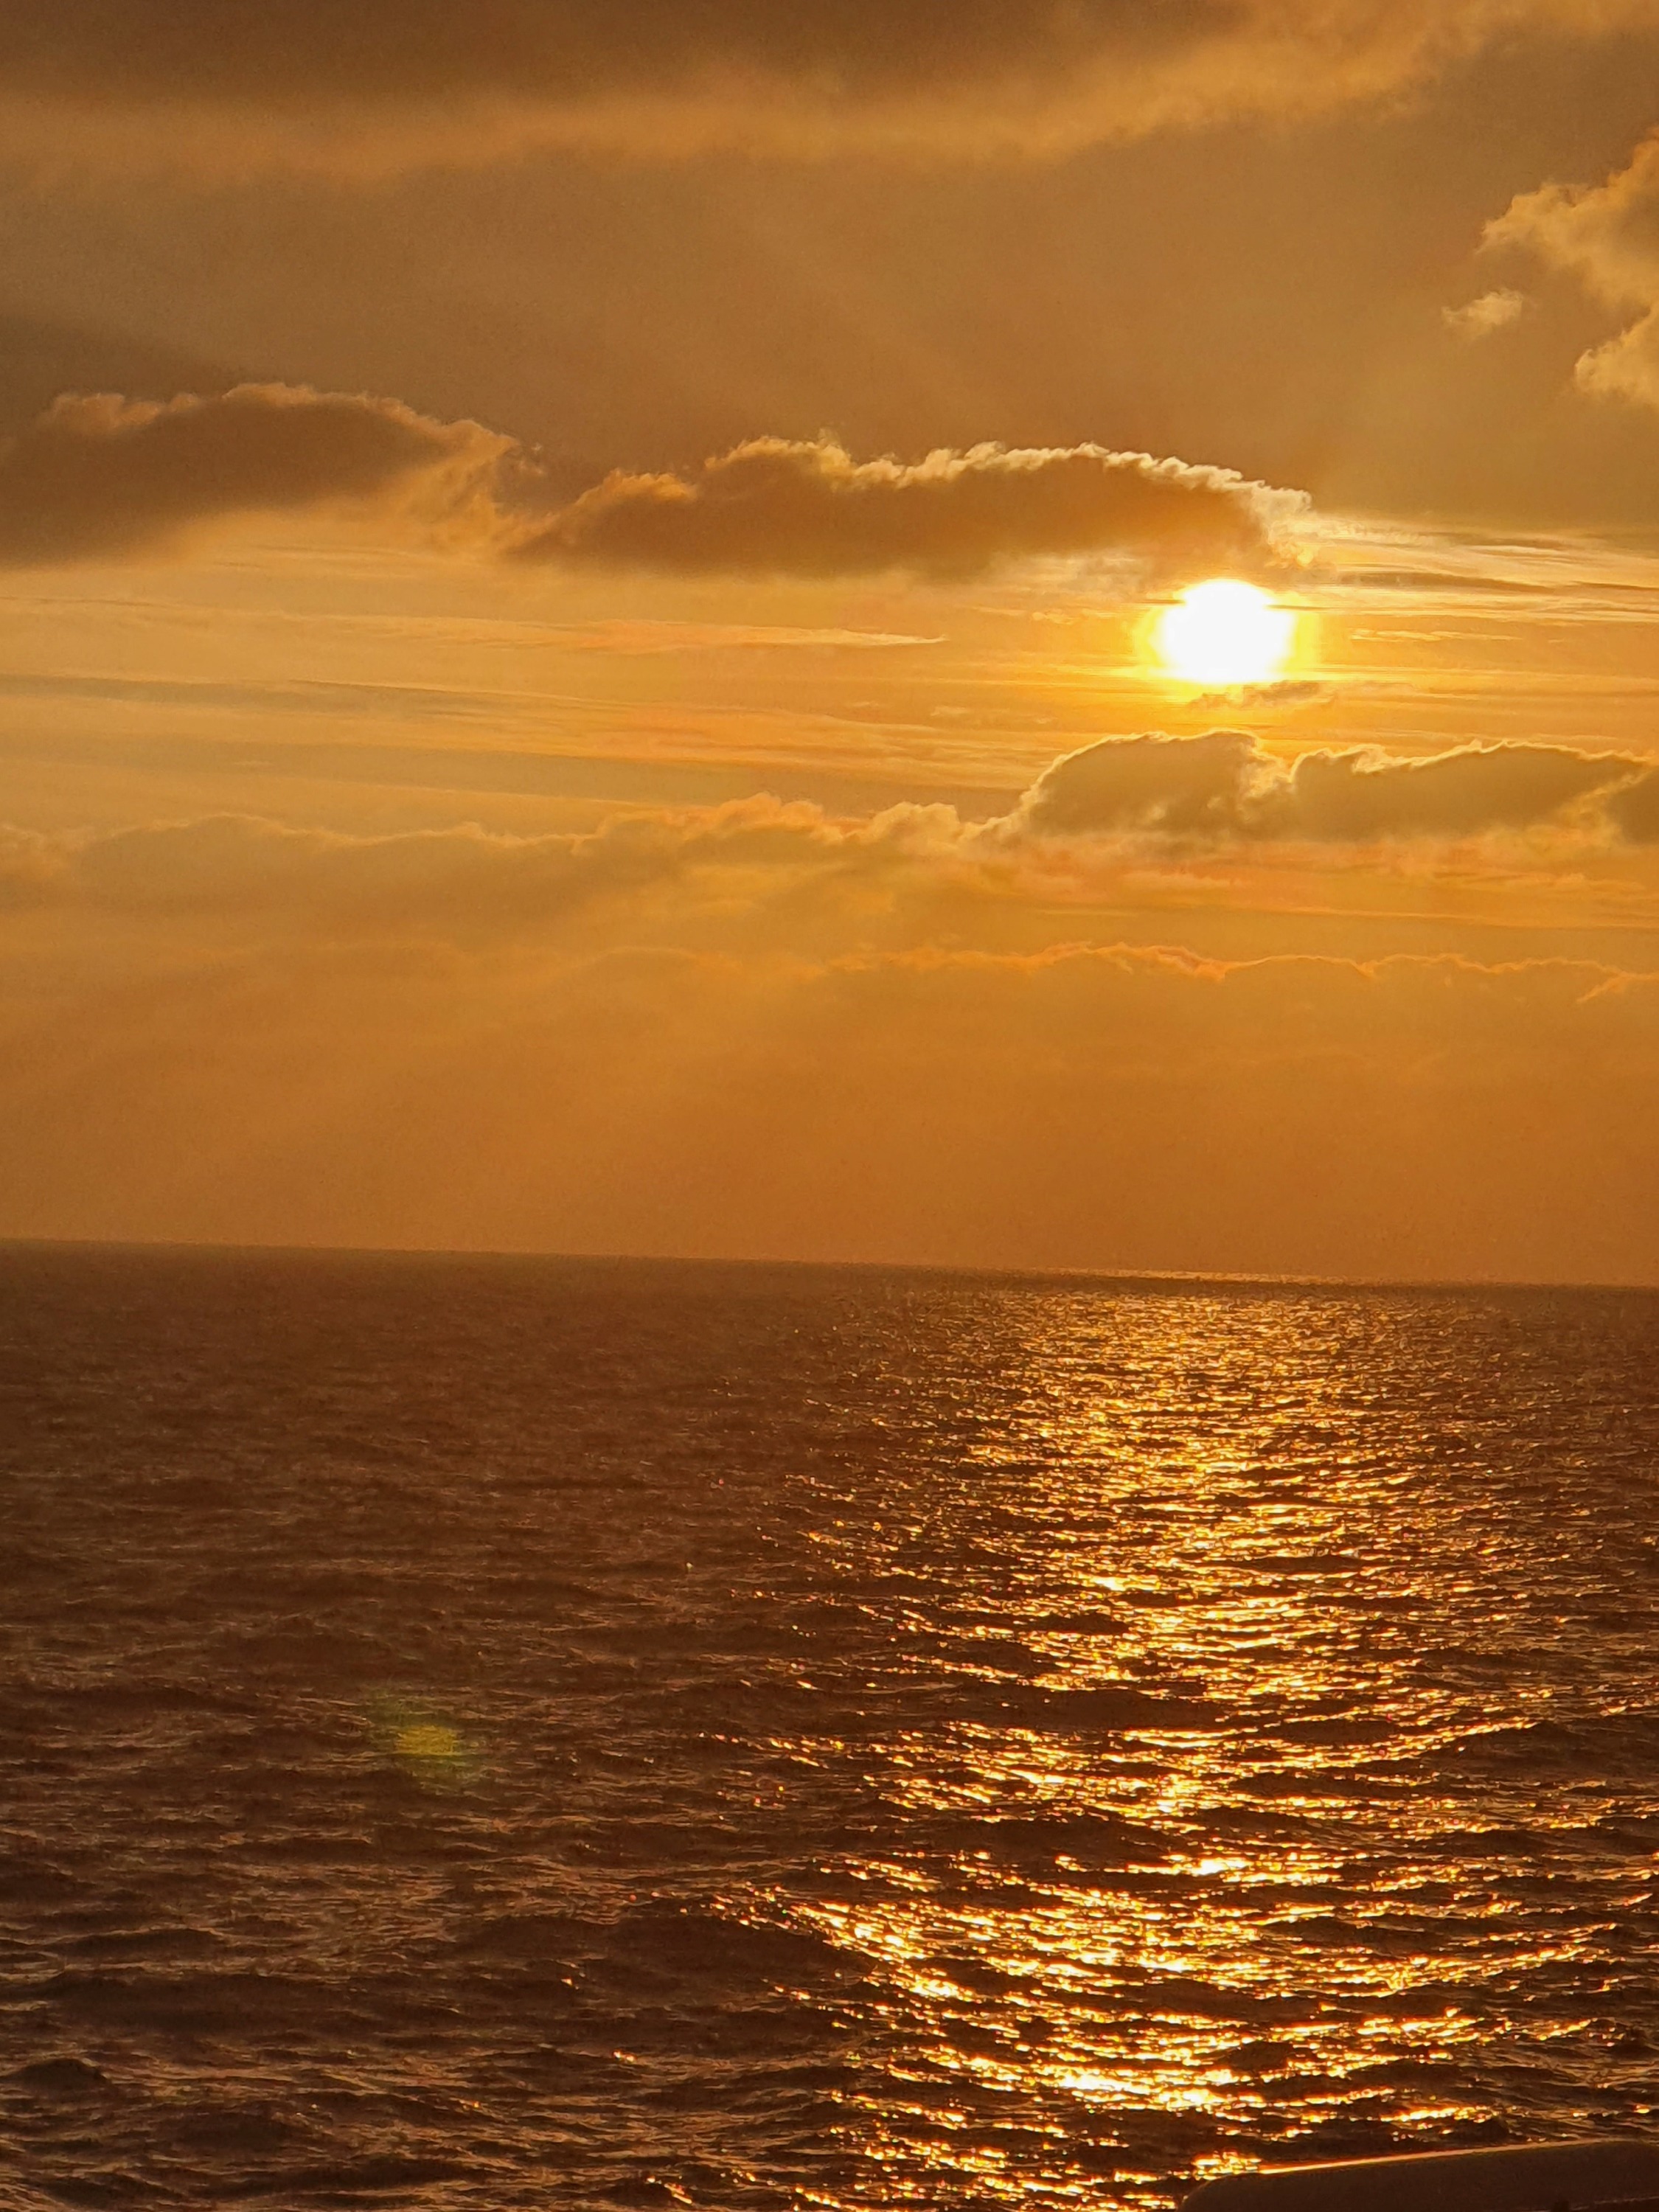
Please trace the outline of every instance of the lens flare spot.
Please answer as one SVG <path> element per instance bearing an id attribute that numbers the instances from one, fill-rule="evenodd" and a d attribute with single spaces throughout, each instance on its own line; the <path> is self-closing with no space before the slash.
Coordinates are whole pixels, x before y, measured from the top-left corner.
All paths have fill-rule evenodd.
<path id="1" fill-rule="evenodd" d="M 418 1761 L 455 1761 L 461 1756 L 463 1745 L 456 1729 L 434 1723 L 417 1723 L 400 1728 L 394 1739 L 394 1750 L 399 1757 Z"/>
<path id="2" fill-rule="evenodd" d="M 1297 617 L 1293 611 L 1276 604 L 1257 586 L 1233 579 L 1214 579 L 1189 586 L 1158 618 L 1154 635 L 1156 652 L 1166 672 L 1182 681 L 1211 688 L 1271 682 L 1283 671 L 1295 643 Z"/>

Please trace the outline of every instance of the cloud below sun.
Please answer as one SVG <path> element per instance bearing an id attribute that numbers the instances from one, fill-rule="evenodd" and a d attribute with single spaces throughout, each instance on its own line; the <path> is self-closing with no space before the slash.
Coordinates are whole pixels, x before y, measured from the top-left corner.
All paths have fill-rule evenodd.
<path id="1" fill-rule="evenodd" d="M 618 813 L 591 833 L 512 838 L 471 830 L 359 838 L 231 817 L 72 837 L 9 832 L 0 847 L 0 1059 L 15 1231 L 796 1254 L 997 1262 L 1423 1273 L 1545 1273 L 1586 1254 L 1598 1273 L 1639 1273 L 1655 1216 L 1641 1101 L 1659 1073 L 1659 971 L 1604 960 L 1334 951 L 1214 956 L 1120 937 L 1125 897 L 1203 896 L 1218 860 L 1266 867 L 1260 896 L 1284 901 L 1288 871 L 1387 873 L 1386 844 L 1457 846 L 1464 878 L 1580 870 L 1588 848 L 1656 829 L 1653 771 L 1630 759 L 1489 747 L 1411 763 L 1325 752 L 1282 765 L 1236 732 L 1112 740 L 1054 763 L 1006 817 L 974 825 L 939 805 L 848 821 L 763 799 L 713 810 Z M 1050 935 L 1063 904 L 1072 941 L 1010 947 L 1028 925 Z"/>

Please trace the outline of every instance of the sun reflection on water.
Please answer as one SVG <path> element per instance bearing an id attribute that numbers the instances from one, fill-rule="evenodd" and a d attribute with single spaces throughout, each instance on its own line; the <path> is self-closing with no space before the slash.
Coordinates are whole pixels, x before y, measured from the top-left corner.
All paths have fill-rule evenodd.
<path id="1" fill-rule="evenodd" d="M 1071 2203 L 1083 2140 L 1114 2197 L 1166 2199 L 1171 2168 L 1213 2172 L 1306 2141 L 1332 2155 L 1413 2139 L 1477 2139 L 1498 2118 L 1487 2089 L 1495 2058 L 1523 2081 L 1541 2043 L 1585 2034 L 1585 2021 L 1553 2018 L 1550 1994 L 1603 1945 L 1607 1917 L 1645 1894 L 1645 1850 L 1607 1844 L 1587 1863 L 1585 1821 L 1636 1809 L 1609 1790 L 1490 1763 L 1482 1745 L 1595 1693 L 1563 1664 L 1540 1663 L 1540 1630 L 1587 1595 L 1589 1565 L 1550 1543 L 1550 1485 L 1519 1510 L 1483 1478 L 1482 1443 L 1453 1392 L 1391 1389 L 1387 1308 L 1370 1314 L 1367 1343 L 1291 1297 L 1254 1305 L 1152 1297 L 1091 1307 L 1019 1347 L 1029 1382 L 1016 1418 L 963 1441 L 874 1528 L 842 1521 L 835 1537 L 849 1583 L 885 1593 L 899 1668 L 939 1674 L 939 1724 L 881 1740 L 887 1844 L 845 1865 L 846 1890 L 792 1907 L 877 1979 L 878 2033 L 857 2127 L 895 2201 Z M 955 1583 L 914 1603 L 930 1553 L 956 1559 Z M 1655 1661 L 1632 1637 L 1630 1662 L 1650 1696 Z"/>

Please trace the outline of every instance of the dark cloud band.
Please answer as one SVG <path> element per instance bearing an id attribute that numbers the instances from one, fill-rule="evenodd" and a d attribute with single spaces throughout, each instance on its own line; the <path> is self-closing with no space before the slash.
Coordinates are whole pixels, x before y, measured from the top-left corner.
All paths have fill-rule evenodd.
<path id="1" fill-rule="evenodd" d="M 3 11 L 11 84 L 106 99 L 213 99 L 267 105 L 295 100 L 457 101 L 477 91 L 586 100 L 619 91 L 687 89 L 739 71 L 815 87 L 827 98 L 867 96 L 921 82 L 948 85 L 1010 70 L 1049 78 L 1109 52 L 1126 57 L 1162 54 L 1224 35 L 1240 11 L 1230 0 L 955 0 L 947 9 L 926 0 L 820 0 L 810 8 L 765 0 L 478 0 L 462 9 L 449 0 L 151 0 L 140 10 L 119 0 L 66 0 L 53 7 L 20 0 Z"/>
<path id="2" fill-rule="evenodd" d="M 0 8 L 9 139 L 16 152 L 131 163 L 290 161 L 310 167 L 489 159 L 530 143 L 602 143 L 652 159 L 712 144 L 744 144 L 787 157 L 873 143 L 954 155 L 1048 150 L 1245 113 L 1313 113 L 1422 80 L 1486 46 L 1517 36 L 1595 36 L 1659 22 L 1658 0 L 824 0 L 813 6 L 758 0 L 15 0 Z M 240 126 L 217 134 L 194 126 L 214 114 Z"/>

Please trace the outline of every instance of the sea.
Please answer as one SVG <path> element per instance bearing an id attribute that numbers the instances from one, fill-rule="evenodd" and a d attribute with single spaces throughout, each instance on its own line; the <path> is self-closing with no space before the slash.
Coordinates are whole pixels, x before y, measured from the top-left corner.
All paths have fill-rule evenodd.
<path id="1" fill-rule="evenodd" d="M 1481 1287 L 1413 1289 L 642 1261 L 11 1245 L 0 1257 L 0 2204 L 70 2207 L 766 2208 L 1170 2207 L 1197 2178 L 1270 2163 L 1659 2128 L 1659 1293 Z"/>

